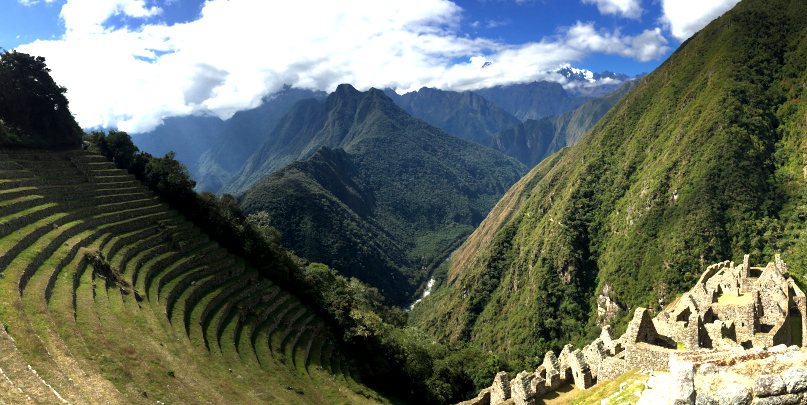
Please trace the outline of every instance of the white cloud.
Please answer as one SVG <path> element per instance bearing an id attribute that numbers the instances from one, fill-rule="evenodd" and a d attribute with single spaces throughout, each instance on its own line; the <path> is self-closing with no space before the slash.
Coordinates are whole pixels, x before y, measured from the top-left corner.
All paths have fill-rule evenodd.
<path id="1" fill-rule="evenodd" d="M 38 4 L 40 0 L 18 0 L 18 4 L 19 3 L 25 6 L 29 6 L 33 5 Z M 46 3 L 51 3 L 55 1 L 56 0 L 45 0 Z"/>
<path id="2" fill-rule="evenodd" d="M 663 15 L 660 19 L 671 32 L 673 36 L 682 41 L 688 38 L 710 23 L 710 22 L 735 6 L 740 0 L 662 0 L 662 5 Z"/>
<path id="3" fill-rule="evenodd" d="M 503 20 L 488 20 L 487 25 L 486 23 L 486 28 L 495 28 L 500 26 L 504 26 L 510 24 L 511 21 L 509 19 L 505 19 Z"/>
<path id="4" fill-rule="evenodd" d="M 392 87 L 406 92 L 424 86 L 456 90 L 474 89 L 496 85 L 537 80 L 565 81 L 562 76 L 548 72 L 565 63 L 579 61 L 592 52 L 613 54 L 642 61 L 660 57 L 668 48 L 658 28 L 633 37 L 614 32 L 597 31 L 592 24 L 578 23 L 538 42 L 512 45 L 489 39 L 468 37 L 459 32 L 462 9 L 449 0 L 411 0 L 405 3 L 371 0 L 334 1 L 300 0 L 285 2 L 258 0 L 207 0 L 197 21 L 173 25 L 145 25 L 137 29 L 111 29 L 103 24 L 110 16 L 119 15 L 146 20 L 162 11 L 139 0 L 106 0 L 101 7 L 97 0 L 71 0 L 61 9 L 67 30 L 62 38 L 51 41 L 39 41 L 18 47 L 19 51 L 45 56 L 55 81 L 67 87 L 71 110 L 83 127 L 115 127 L 134 133 L 151 130 L 168 117 L 204 113 L 226 118 L 241 110 L 257 107 L 263 97 L 279 90 L 283 85 L 331 91 L 340 83 L 350 83 L 360 89 Z"/>
<path id="5" fill-rule="evenodd" d="M 603 14 L 609 14 L 620 15 L 627 18 L 636 19 L 640 18 L 643 11 L 641 5 L 641 0 L 582 0 L 582 3 L 587 4 L 595 4 L 602 15 Z"/>
<path id="6" fill-rule="evenodd" d="M 140 18 L 148 18 L 162 13 L 162 9 L 155 6 L 147 8 L 144 0 L 69 0 L 62 8 L 60 16 L 64 20 L 68 34 L 82 34 L 99 33 L 104 30 L 102 25 L 109 17 L 122 14 L 129 17 Z"/>
<path id="7" fill-rule="evenodd" d="M 607 54 L 614 54 L 644 62 L 659 58 L 670 49 L 666 46 L 668 42 L 661 33 L 661 29 L 646 30 L 641 34 L 634 37 L 620 35 L 619 30 L 612 33 L 605 31 L 596 31 L 592 23 L 584 24 L 579 22 L 568 30 L 566 43 L 578 49 Z"/>

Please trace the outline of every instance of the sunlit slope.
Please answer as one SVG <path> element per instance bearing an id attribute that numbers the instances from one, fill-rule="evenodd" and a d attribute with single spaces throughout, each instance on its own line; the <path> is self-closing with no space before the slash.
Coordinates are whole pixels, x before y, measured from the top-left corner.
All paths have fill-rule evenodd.
<path id="1" fill-rule="evenodd" d="M 229 253 L 157 198 L 144 186 L 100 157 L 80 151 L 52 152 L 32 151 L 0 151 L 0 311 L 0 400 L 7 404 L 71 404 L 168 403 L 173 404 L 374 403 L 375 394 L 352 379 L 350 361 L 341 355 L 322 320 L 299 300 L 261 277 L 244 260 Z"/>
<path id="2" fill-rule="evenodd" d="M 511 352 L 520 356 L 535 356 L 569 341 L 584 342 L 596 333 L 597 296 L 606 293 L 623 309 L 641 306 L 658 308 L 694 284 L 703 264 L 729 259 L 740 261 L 744 253 L 750 253 L 754 262 L 763 262 L 776 252 L 801 269 L 807 256 L 801 236 L 805 234 L 805 134 L 807 102 L 803 97 L 807 80 L 807 5 L 797 1 L 745 0 L 684 43 L 664 64 L 641 81 L 547 172 L 536 170 L 510 190 L 503 201 L 519 201 L 506 216 L 495 209 L 480 230 L 470 237 L 454 258 L 447 283 L 415 309 L 411 319 L 444 340 L 472 340 L 487 350 Z M 616 319 L 616 334 L 624 323 Z"/>

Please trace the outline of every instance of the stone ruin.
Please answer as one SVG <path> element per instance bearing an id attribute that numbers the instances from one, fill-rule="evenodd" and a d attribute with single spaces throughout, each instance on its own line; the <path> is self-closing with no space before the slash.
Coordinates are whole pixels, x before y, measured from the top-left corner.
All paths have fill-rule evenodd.
<path id="1" fill-rule="evenodd" d="M 649 309 L 637 308 L 624 334 L 618 340 L 612 337 L 610 326 L 605 326 L 599 338 L 581 349 L 574 349 L 570 344 L 565 346 L 557 357 L 552 351 L 545 353 L 543 364 L 531 372 L 523 371 L 510 380 L 505 372 L 498 372 L 491 387 L 481 391 L 476 397 L 460 405 L 497 405 L 511 400 L 516 405 L 532 405 L 545 394 L 570 383 L 583 391 L 600 382 L 616 378 L 632 369 L 669 372 L 671 361 L 681 356 L 708 353 L 710 357 L 726 355 L 776 346 L 807 346 L 807 301 L 804 294 L 789 275 L 786 265 L 777 254 L 774 261 L 763 268 L 750 266 L 747 254 L 740 265 L 727 261 L 711 265 L 704 272 L 695 286 L 653 318 Z"/>

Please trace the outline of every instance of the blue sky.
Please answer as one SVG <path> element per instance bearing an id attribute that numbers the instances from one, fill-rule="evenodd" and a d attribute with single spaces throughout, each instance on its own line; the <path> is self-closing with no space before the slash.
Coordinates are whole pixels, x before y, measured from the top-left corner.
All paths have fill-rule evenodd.
<path id="1" fill-rule="evenodd" d="M 403 92 L 426 86 L 452 90 L 469 90 L 501 84 L 549 80 L 572 86 L 553 71 L 564 65 L 599 72 L 606 70 L 633 75 L 650 71 L 662 63 L 686 38 L 735 5 L 738 0 L 420 0 L 394 1 L 362 0 L 296 0 L 292 2 L 272 0 L 5 0 L 0 19 L 0 47 L 45 56 L 57 82 L 67 87 L 72 110 L 83 127 L 116 127 L 133 132 L 149 131 L 167 117 L 204 113 L 226 118 L 237 111 L 254 107 L 285 84 L 329 91 L 345 81 L 361 89 L 391 87 Z"/>

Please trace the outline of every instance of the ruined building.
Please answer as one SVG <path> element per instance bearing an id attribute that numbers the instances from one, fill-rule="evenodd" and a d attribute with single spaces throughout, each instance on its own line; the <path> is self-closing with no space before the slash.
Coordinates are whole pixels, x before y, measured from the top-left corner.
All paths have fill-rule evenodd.
<path id="1" fill-rule="evenodd" d="M 807 317 L 807 301 L 804 294 L 789 275 L 786 265 L 777 254 L 775 260 L 764 268 L 750 266 L 748 254 L 740 265 L 727 261 L 709 266 L 694 287 L 652 319 L 649 309 L 637 308 L 625 333 L 618 339 L 613 339 L 609 326 L 604 327 L 600 337 L 580 350 L 567 344 L 557 357 L 552 351 L 546 353 L 543 364 L 532 372 L 522 371 L 511 381 L 505 372 L 498 373 L 492 386 L 480 392 L 477 398 L 461 403 L 465 405 L 496 405 L 511 399 L 517 405 L 535 404 L 535 400 L 567 383 L 572 383 L 579 389 L 587 389 L 600 382 L 615 378 L 632 369 L 670 371 L 670 359 L 685 354 L 708 353 L 714 357 L 722 351 L 736 353 L 743 350 L 781 345 L 807 346 Z"/>

